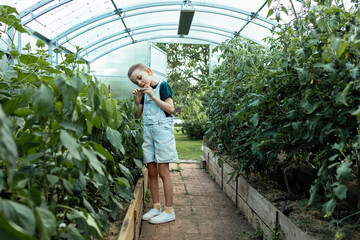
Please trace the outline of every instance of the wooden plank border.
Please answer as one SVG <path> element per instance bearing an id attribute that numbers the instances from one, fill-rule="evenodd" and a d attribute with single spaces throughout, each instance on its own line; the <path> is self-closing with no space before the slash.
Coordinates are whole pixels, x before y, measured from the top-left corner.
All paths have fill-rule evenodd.
<path id="1" fill-rule="evenodd" d="M 138 180 L 133 193 L 134 194 L 134 198 L 130 203 L 121 228 L 117 240 L 136 240 L 139 238 L 141 225 L 141 217 L 143 213 L 144 209 L 144 203 L 146 192 L 148 188 L 148 172 L 147 168 L 143 167 L 142 171 L 144 176 Z"/>
<path id="2" fill-rule="evenodd" d="M 291 240 L 295 239 L 300 240 L 311 240 L 311 238 L 304 232 L 300 229 L 292 222 L 271 203 L 254 188 L 241 176 L 237 179 L 233 179 L 228 183 L 230 173 L 235 170 L 228 164 L 224 160 L 221 169 L 218 164 L 218 158 L 211 149 L 203 145 L 203 158 L 205 158 L 206 166 L 209 174 L 213 175 L 216 181 L 223 190 L 236 205 L 239 209 L 243 211 L 249 223 L 255 228 L 261 228 L 266 235 L 271 235 L 271 232 L 275 227 L 277 223 L 283 233 L 283 239 L 287 240 L 287 239 Z"/>

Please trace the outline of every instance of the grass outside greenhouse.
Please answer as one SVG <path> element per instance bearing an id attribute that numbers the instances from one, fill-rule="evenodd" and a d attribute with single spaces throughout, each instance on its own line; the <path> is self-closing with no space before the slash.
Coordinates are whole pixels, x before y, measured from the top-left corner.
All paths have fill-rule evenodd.
<path id="1" fill-rule="evenodd" d="M 176 143 L 176 147 L 178 152 L 179 158 L 179 160 L 195 160 L 200 161 L 200 156 L 202 153 L 201 148 L 203 141 L 201 140 L 195 140 L 191 139 L 185 134 L 181 132 L 181 127 L 175 127 L 174 132 Z"/>

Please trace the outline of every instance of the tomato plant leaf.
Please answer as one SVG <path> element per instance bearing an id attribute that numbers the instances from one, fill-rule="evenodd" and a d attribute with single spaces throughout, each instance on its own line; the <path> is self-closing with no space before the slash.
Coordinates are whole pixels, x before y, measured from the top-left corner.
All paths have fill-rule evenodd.
<path id="1" fill-rule="evenodd" d="M 323 204 L 322 207 L 323 213 L 331 212 L 331 214 L 334 210 L 336 206 L 336 201 L 333 197 L 332 199 Z"/>
<path id="2" fill-rule="evenodd" d="M 338 167 L 336 171 L 337 175 L 336 174 L 336 179 L 340 181 L 343 180 L 351 180 L 353 178 L 352 174 L 352 170 L 349 162 L 345 161 Z"/>
<path id="3" fill-rule="evenodd" d="M 340 200 L 344 200 L 346 197 L 347 191 L 347 187 L 345 185 L 341 184 L 340 185 L 334 188 L 333 190 L 335 194 Z"/>
<path id="4" fill-rule="evenodd" d="M 273 14 L 274 13 L 274 9 L 271 8 L 271 10 L 270 8 L 266 17 L 267 18 Z"/>

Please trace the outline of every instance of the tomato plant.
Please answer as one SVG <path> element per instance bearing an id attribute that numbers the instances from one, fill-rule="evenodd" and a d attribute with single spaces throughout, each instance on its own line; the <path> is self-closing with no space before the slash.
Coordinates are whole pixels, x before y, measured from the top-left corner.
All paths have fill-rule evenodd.
<path id="1" fill-rule="evenodd" d="M 360 85 L 359 75 L 360 39 L 360 12 L 357 6 L 347 10 L 340 4 L 332 4 L 332 1 L 316 1 L 318 5 L 312 5 L 309 0 L 301 11 L 291 23 L 278 26 L 272 37 L 267 39 L 265 48 L 240 39 L 228 41 L 219 47 L 222 53 L 221 62 L 208 82 L 207 94 L 209 101 L 207 112 L 209 119 L 207 137 L 218 150 L 228 153 L 237 164 L 238 172 L 258 172 L 274 180 L 282 178 L 290 166 L 299 163 L 311 166 L 318 170 L 317 178 L 310 190 L 309 204 L 322 203 L 322 212 L 336 214 L 335 207 L 346 199 L 348 190 L 346 181 L 352 181 L 358 184 L 360 178 L 358 170 L 360 143 L 359 127 L 360 119 Z M 287 154 L 285 158 L 278 157 L 283 151 Z"/>
<path id="2" fill-rule="evenodd" d="M 81 67 L 85 63 L 78 59 L 76 54 L 63 54 L 60 49 L 53 50 L 64 57 L 62 62 L 55 66 L 48 62 L 49 53 L 44 49 L 45 43 L 38 39 L 36 51 L 28 43 L 21 54 L 11 43 L 9 53 L 0 52 L 0 57 L 7 56 L 9 67 L 1 72 L 0 87 L 0 235 L 12 239 L 102 239 L 102 231 L 108 231 L 110 219 L 117 218 L 122 201 L 132 200 L 132 188 L 141 172 L 142 163 L 141 159 L 142 129 L 139 121 L 134 118 L 135 107 L 131 101 L 118 101 L 109 97 L 109 93 L 105 85 L 101 84 Z M 0 5 L 1 34 L 7 34 L 10 27 L 21 32 L 26 32 L 16 17 L 16 9 Z"/>

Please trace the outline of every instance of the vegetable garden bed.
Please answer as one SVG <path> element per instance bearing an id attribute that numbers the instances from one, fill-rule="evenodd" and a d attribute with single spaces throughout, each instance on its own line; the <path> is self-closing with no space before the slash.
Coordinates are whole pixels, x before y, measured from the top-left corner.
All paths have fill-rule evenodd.
<path id="1" fill-rule="evenodd" d="M 134 198 L 129 204 L 126 208 L 126 212 L 124 216 L 116 221 L 110 223 L 110 229 L 109 234 L 106 234 L 104 238 L 106 240 L 127 240 L 138 239 L 140 234 L 141 222 L 141 217 L 143 213 L 145 205 L 144 206 L 145 198 L 145 194 L 148 188 L 148 175 L 147 173 L 148 171 L 145 165 L 142 169 L 143 177 L 139 178 L 133 192 Z"/>
<path id="2" fill-rule="evenodd" d="M 271 235 L 276 233 L 281 234 L 284 239 L 311 239 L 311 237 L 297 226 L 268 200 L 262 195 L 250 184 L 247 181 L 244 177 L 234 178 L 227 183 L 229 177 L 234 170 L 226 161 L 222 161 L 222 166 L 218 164 L 219 157 L 208 147 L 204 146 L 203 150 L 202 165 L 213 176 L 215 180 L 223 190 L 232 200 L 241 211 L 243 211 L 247 219 L 252 226 L 263 231 L 265 235 Z"/>

